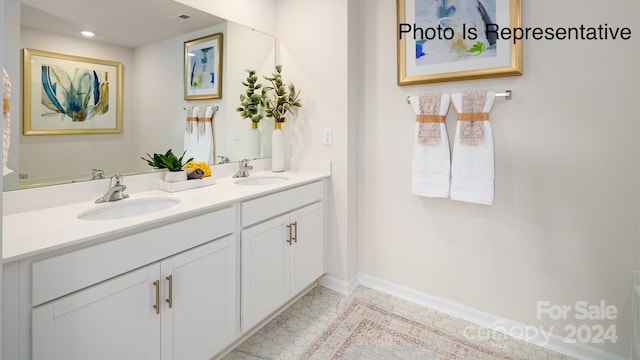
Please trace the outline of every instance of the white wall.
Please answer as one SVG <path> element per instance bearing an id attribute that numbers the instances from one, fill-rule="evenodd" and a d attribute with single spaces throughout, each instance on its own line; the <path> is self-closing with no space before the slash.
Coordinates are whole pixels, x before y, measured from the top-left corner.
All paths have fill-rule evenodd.
<path id="1" fill-rule="evenodd" d="M 357 268 L 357 233 L 356 190 L 357 169 L 352 150 L 357 142 L 357 136 L 352 125 L 355 104 L 348 98 L 357 84 L 353 80 L 354 73 L 349 71 L 350 52 L 348 39 L 349 25 L 349 2 L 340 0 L 313 1 L 309 0 L 278 0 L 278 34 L 279 52 L 277 62 L 283 65 L 283 77 L 286 82 L 293 82 L 301 92 L 302 108 L 297 117 L 288 120 L 285 126 L 290 147 L 289 154 L 294 157 L 305 158 L 327 159 L 332 161 L 332 177 L 329 188 L 327 223 L 328 257 L 328 271 L 330 276 L 345 281 L 355 277 Z M 322 134 L 324 129 L 333 129 L 333 146 L 322 145 Z"/>
<path id="2" fill-rule="evenodd" d="M 208 12 L 217 16 L 275 36 L 277 30 L 277 25 L 276 16 L 277 18 L 276 6 L 277 0 L 180 0 L 174 0 L 180 3 Z"/>
<path id="3" fill-rule="evenodd" d="M 542 300 L 571 305 L 582 299 L 597 304 L 601 299 L 617 307 L 620 313 L 616 322 L 618 343 L 593 346 L 627 357 L 630 344 L 630 287 L 632 270 L 639 268 L 638 191 L 639 47 L 637 41 L 524 41 L 524 76 L 405 87 L 396 86 L 395 2 L 383 0 L 362 1 L 360 37 L 362 54 L 360 97 L 360 225 L 359 264 L 362 273 L 512 320 L 555 329 L 554 334 L 563 336 L 565 324 L 581 324 L 574 319 L 558 321 L 536 319 L 536 302 Z M 483 206 L 445 200 L 425 199 L 410 194 L 410 185 L 414 115 L 405 101 L 406 96 L 427 91 L 453 91 L 483 88 L 499 91 L 513 90 L 514 100 L 496 102 L 492 115 L 496 156 L 496 197 L 494 206 Z M 607 23 L 611 26 L 629 26 L 638 38 L 638 2 L 591 2 L 546 0 L 533 2 L 523 1 L 523 24 L 530 26 L 563 26 Z M 455 112 L 452 107 L 446 122 L 452 135 Z"/>

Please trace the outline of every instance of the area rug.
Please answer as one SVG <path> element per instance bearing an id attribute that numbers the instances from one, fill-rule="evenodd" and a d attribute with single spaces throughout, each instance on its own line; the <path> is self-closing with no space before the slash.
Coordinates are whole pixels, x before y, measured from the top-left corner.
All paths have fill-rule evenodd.
<path id="1" fill-rule="evenodd" d="M 448 360 L 465 359 L 483 360 L 506 359 L 510 358 L 491 349 L 472 343 L 461 337 L 457 337 L 446 333 L 438 329 L 419 323 L 356 299 L 350 305 L 346 311 L 336 319 L 334 323 L 311 345 L 301 359 L 315 359 L 319 360 L 338 359 L 368 359 L 437 360 L 444 359 Z"/>

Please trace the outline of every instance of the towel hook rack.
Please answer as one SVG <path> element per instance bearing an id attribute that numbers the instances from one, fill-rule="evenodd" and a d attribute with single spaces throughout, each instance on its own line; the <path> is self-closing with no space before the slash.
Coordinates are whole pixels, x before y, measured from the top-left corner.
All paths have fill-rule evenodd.
<path id="1" fill-rule="evenodd" d="M 495 97 L 502 97 L 506 100 L 512 100 L 512 90 L 507 90 L 504 92 L 495 94 Z M 409 95 L 406 99 L 406 101 L 409 105 L 410 103 L 409 99 L 410 97 Z"/>

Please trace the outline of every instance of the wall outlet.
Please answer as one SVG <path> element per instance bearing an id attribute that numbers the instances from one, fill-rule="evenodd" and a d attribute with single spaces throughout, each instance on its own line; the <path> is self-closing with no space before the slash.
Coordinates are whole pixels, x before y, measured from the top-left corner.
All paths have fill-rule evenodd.
<path id="1" fill-rule="evenodd" d="M 332 145 L 333 141 L 332 129 L 324 129 L 323 136 L 323 144 L 326 145 Z"/>
<path id="2" fill-rule="evenodd" d="M 239 141 L 241 140 L 240 129 L 239 127 L 235 127 L 233 130 L 233 140 L 235 141 Z"/>

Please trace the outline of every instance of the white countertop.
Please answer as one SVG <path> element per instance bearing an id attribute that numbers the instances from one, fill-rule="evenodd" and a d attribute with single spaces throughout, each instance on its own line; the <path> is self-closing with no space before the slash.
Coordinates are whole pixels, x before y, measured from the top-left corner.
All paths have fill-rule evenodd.
<path id="1" fill-rule="evenodd" d="M 93 200 L 3 215 L 3 259 L 4 263 L 25 259 L 53 251 L 81 247 L 134 233 L 220 208 L 249 199 L 301 185 L 329 177 L 331 173 L 324 171 L 289 171 L 282 173 L 273 173 L 269 171 L 257 171 L 251 173 L 251 177 L 264 176 L 283 176 L 289 180 L 274 184 L 249 186 L 234 184 L 235 179 L 228 177 L 217 179 L 215 185 L 171 193 L 158 190 L 131 193 L 129 198 L 122 201 L 152 197 L 173 197 L 181 200 L 178 204 L 169 208 L 148 214 L 113 220 L 81 220 L 76 217 L 84 211 L 99 206 L 108 206 L 115 203 L 95 204 Z"/>

